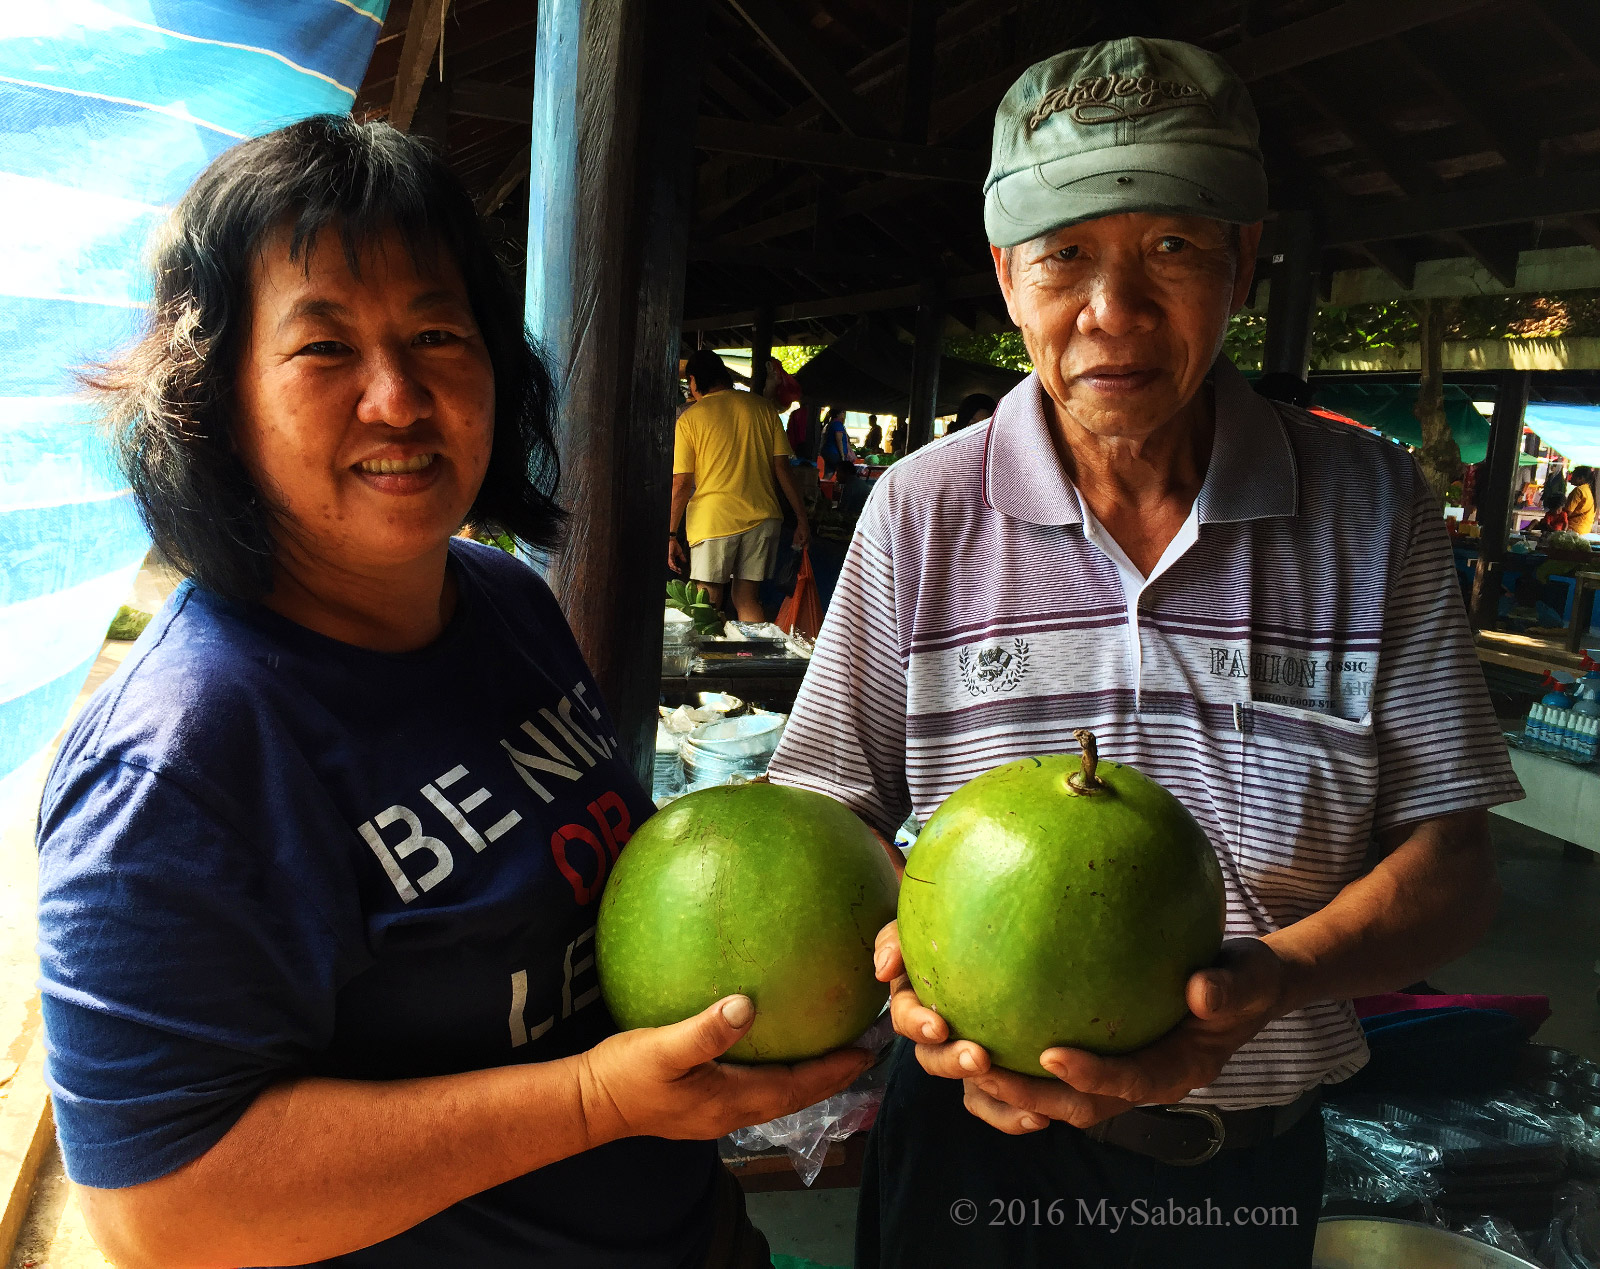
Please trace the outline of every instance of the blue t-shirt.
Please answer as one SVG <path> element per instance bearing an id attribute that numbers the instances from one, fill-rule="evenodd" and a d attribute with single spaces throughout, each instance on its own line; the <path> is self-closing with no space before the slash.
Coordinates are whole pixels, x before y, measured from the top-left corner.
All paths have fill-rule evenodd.
<path id="1" fill-rule="evenodd" d="M 41 812 L 39 930 L 50 1087 L 69 1175 L 90 1187 L 126 1187 L 166 1174 L 212 1147 L 267 1085 L 300 1074 L 372 1080 L 440 1075 L 568 1056 L 616 1030 L 597 991 L 593 935 L 599 893 L 619 850 L 654 807 L 616 751 L 615 732 L 557 604 L 532 570 L 495 549 L 456 540 L 450 550 L 461 602 L 441 638 L 415 653 L 383 654 L 332 641 L 262 608 L 238 606 L 184 584 L 72 728 L 49 777 Z M 572 1267 L 666 1269 L 698 1263 L 709 1237 L 714 1145 L 632 1137 L 559 1162 L 458 1203 L 398 1237 L 324 1264 L 392 1269 Z"/>

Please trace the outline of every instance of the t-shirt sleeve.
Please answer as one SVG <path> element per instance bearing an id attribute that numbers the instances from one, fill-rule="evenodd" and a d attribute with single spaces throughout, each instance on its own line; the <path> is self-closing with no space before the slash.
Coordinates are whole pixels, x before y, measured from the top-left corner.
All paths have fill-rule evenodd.
<path id="1" fill-rule="evenodd" d="M 1465 613 L 1448 538 L 1439 510 L 1418 472 L 1407 557 L 1390 584 L 1371 711 L 1381 768 L 1374 828 L 1381 831 L 1459 811 L 1519 800 L 1524 794 L 1510 764 L 1506 743 L 1494 714 Z"/>
<path id="2" fill-rule="evenodd" d="M 692 474 L 696 471 L 696 457 L 692 433 L 692 424 L 688 421 L 687 413 L 680 417 L 675 426 L 673 475 Z"/>
<path id="3" fill-rule="evenodd" d="M 315 892 L 315 879 L 293 873 L 266 832 L 248 843 L 181 785 L 139 766 L 97 758 L 48 788 L 40 824 L 39 939 L 43 1015 L 48 1042 L 47 1077 L 67 1171 L 76 1183 L 117 1189 L 161 1177 L 211 1149 L 267 1085 L 300 1073 L 333 1036 L 339 940 Z"/>
<path id="4" fill-rule="evenodd" d="M 874 519 L 873 510 L 883 504 L 876 499 L 868 504 L 850 547 L 789 722 L 768 773 L 774 783 L 810 789 L 841 801 L 891 840 L 912 806 L 905 770 L 907 676 L 897 622 L 892 558 L 885 526 Z"/>

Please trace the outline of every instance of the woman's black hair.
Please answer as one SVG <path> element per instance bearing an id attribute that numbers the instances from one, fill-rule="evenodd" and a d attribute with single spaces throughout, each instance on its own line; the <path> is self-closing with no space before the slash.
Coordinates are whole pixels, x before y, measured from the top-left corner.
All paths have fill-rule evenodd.
<path id="1" fill-rule="evenodd" d="M 992 416 L 997 404 L 993 397 L 980 393 L 972 393 L 962 399 L 951 423 L 947 428 L 946 435 L 963 429 L 972 423 L 976 415 L 986 409 Z"/>
<path id="2" fill-rule="evenodd" d="M 249 311 L 251 266 L 268 235 L 287 226 L 291 260 L 306 259 L 323 229 L 337 233 L 351 270 L 379 237 L 396 233 L 419 262 L 441 249 L 457 266 L 492 365 L 496 404 L 491 458 L 468 521 L 508 532 L 533 547 L 558 544 L 565 515 L 555 500 L 560 468 L 553 432 L 555 393 L 549 371 L 525 330 L 523 299 L 493 250 L 467 192 L 433 148 L 383 123 L 360 123 L 347 116 L 317 115 L 235 146 L 210 163 L 179 202 L 154 246 L 154 298 L 146 331 L 127 352 L 83 377 L 105 404 L 117 457 L 154 544 L 171 563 L 204 587 L 235 600 L 254 602 L 271 590 L 276 510 L 251 477 L 232 444 L 236 372 Z"/>

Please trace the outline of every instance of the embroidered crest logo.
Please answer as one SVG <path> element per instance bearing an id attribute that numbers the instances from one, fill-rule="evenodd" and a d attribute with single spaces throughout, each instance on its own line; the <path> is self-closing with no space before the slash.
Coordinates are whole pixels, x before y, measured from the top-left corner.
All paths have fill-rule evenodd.
<path id="1" fill-rule="evenodd" d="M 1029 131 L 1035 130 L 1054 113 L 1066 110 L 1074 122 L 1083 125 L 1118 122 L 1186 106 L 1212 107 L 1209 95 L 1196 85 L 1148 76 L 1095 76 L 1053 90 L 1042 99 L 1029 119 Z"/>
<path id="2" fill-rule="evenodd" d="M 985 647 L 963 647 L 958 655 L 958 667 L 962 682 L 969 694 L 975 697 L 1011 691 L 1020 683 L 1028 668 L 1030 649 L 1027 642 L 1019 638 L 1006 645 L 997 644 Z"/>

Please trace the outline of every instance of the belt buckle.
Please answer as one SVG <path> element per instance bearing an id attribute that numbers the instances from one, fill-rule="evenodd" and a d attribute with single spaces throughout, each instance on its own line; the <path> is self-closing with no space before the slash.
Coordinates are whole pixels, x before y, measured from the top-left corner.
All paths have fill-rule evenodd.
<path id="1" fill-rule="evenodd" d="M 1189 1159 L 1165 1160 L 1169 1165 L 1183 1167 L 1197 1166 L 1210 1160 L 1222 1149 L 1226 1134 L 1226 1129 L 1217 1111 L 1209 1105 L 1177 1103 L 1168 1105 L 1161 1108 L 1168 1113 L 1193 1115 L 1206 1121 L 1211 1129 L 1211 1139 L 1204 1151 L 1194 1158 Z"/>

